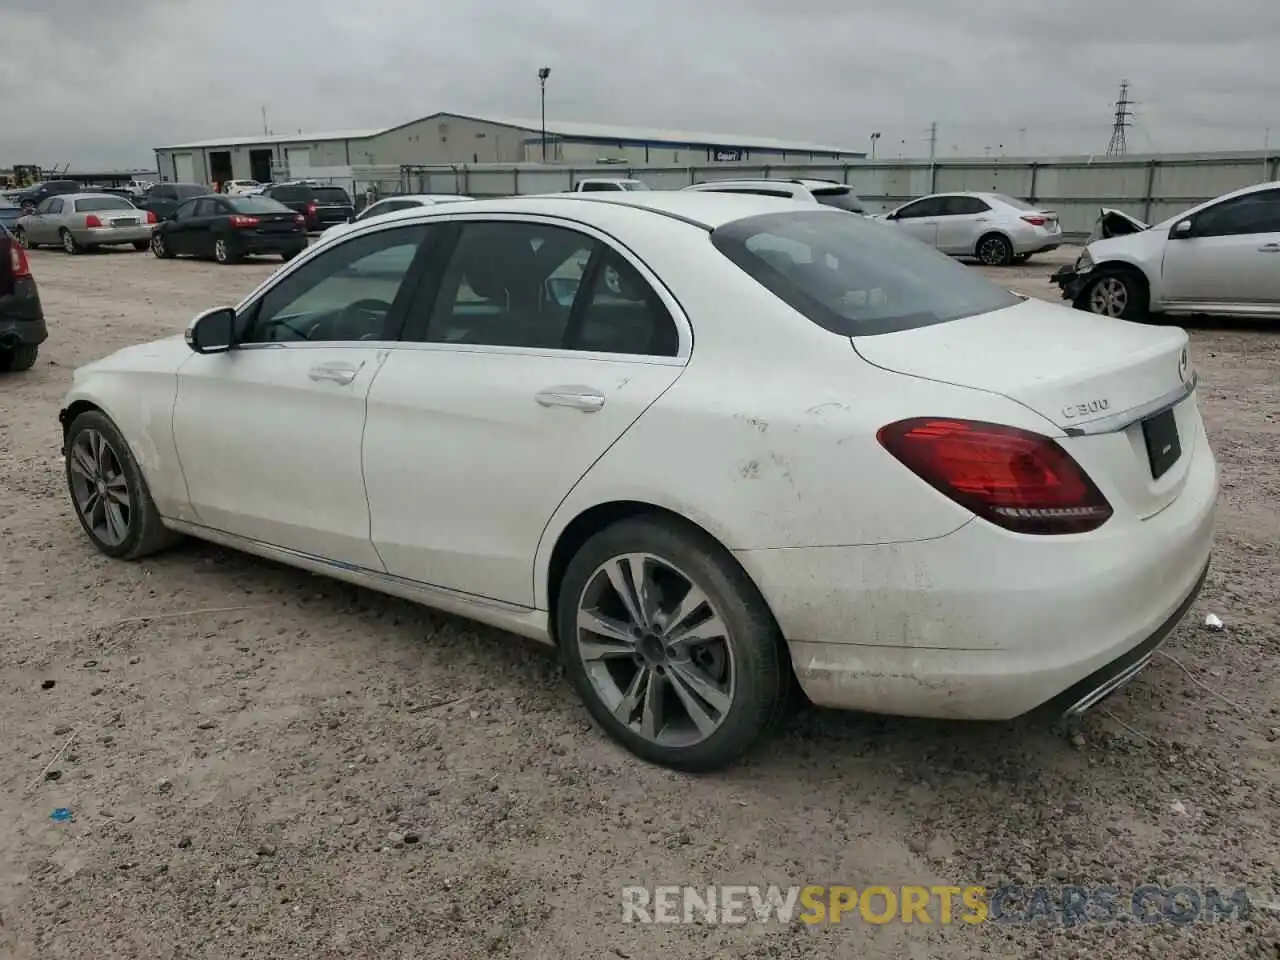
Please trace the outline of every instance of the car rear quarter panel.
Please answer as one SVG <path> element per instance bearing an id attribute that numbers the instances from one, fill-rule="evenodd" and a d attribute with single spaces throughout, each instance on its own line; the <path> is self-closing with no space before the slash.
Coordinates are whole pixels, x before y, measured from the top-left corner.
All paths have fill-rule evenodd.
<path id="1" fill-rule="evenodd" d="M 876 436 L 879 427 L 907 416 L 938 415 L 996 421 L 1056 433 L 1041 417 L 998 395 L 884 371 L 860 359 L 848 338 L 829 333 L 783 304 L 712 249 L 706 258 L 674 247 L 641 254 L 668 283 L 690 318 L 695 335 L 691 359 L 684 374 L 594 465 L 565 499 L 543 535 L 535 571 L 536 602 L 546 604 L 549 556 L 561 532 L 588 508 L 616 500 L 650 503 L 689 518 L 734 551 L 910 542 L 944 536 L 971 521 L 972 515 L 916 478 L 879 446 Z"/>

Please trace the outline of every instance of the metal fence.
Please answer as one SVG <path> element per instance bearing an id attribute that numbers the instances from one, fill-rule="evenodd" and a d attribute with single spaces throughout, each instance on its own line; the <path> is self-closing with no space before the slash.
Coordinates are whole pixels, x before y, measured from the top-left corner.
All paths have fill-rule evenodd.
<path id="1" fill-rule="evenodd" d="M 366 195 L 380 197 L 403 193 L 437 193 L 489 197 L 565 192 L 587 177 L 638 178 L 654 189 L 678 189 L 701 180 L 752 178 L 824 178 L 848 184 L 877 213 L 916 197 L 942 191 L 995 191 L 1017 197 L 1057 211 L 1068 237 L 1083 238 L 1092 230 L 1101 206 L 1119 209 L 1149 223 L 1159 222 L 1197 204 L 1243 186 L 1280 178 L 1280 157 L 1259 152 L 1131 156 L 1120 159 L 1084 157 L 1044 159 L 921 160 L 771 165 L 748 163 L 723 163 L 686 166 L 571 166 L 529 164 L 375 167 L 353 167 L 350 181 L 335 180 L 350 189 L 361 205 Z"/>

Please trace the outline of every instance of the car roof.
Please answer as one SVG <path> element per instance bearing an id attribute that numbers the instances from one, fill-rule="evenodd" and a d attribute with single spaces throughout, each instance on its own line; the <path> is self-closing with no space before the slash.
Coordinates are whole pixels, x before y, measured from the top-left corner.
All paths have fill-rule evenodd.
<path id="1" fill-rule="evenodd" d="M 470 214 L 538 214 L 588 220 L 592 217 L 592 206 L 633 208 L 638 212 L 668 217 L 710 231 L 726 223 L 761 214 L 794 211 L 812 212 L 814 206 L 789 199 L 748 194 L 673 191 L 597 193 L 565 193 L 460 201 L 453 203 L 411 208 L 386 214 L 369 223 L 385 224 L 398 221 Z"/>

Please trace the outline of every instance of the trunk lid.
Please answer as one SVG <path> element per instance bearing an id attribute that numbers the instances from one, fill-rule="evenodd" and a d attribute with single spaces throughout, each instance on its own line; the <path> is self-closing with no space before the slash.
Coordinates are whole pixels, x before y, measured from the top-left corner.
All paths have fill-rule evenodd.
<path id="1" fill-rule="evenodd" d="M 297 222 L 295 213 L 279 213 L 256 214 L 259 223 L 254 232 L 268 234 L 288 233 L 303 229 L 303 225 Z"/>
<path id="2" fill-rule="evenodd" d="M 1111 498 L 1117 497 L 1142 518 L 1160 511 L 1178 495 L 1202 427 L 1193 396 L 1177 404 L 1173 414 L 1182 453 L 1156 477 L 1148 453 L 1146 431 L 1165 448 L 1169 438 L 1157 433 L 1160 423 L 1144 429 L 1144 422 L 1157 408 L 1188 389 L 1191 378 L 1187 334 L 1181 329 L 1121 322 L 1033 300 L 1002 310 L 901 332 L 852 338 L 855 350 L 868 361 L 886 370 L 1003 395 L 1036 412 L 1070 436 L 1061 441 Z"/>

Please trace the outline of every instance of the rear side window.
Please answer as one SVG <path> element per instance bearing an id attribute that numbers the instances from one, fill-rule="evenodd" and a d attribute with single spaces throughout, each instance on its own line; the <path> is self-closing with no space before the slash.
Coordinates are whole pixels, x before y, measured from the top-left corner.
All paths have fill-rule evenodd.
<path id="1" fill-rule="evenodd" d="M 820 204 L 858 213 L 865 213 L 865 209 L 861 199 L 847 187 L 839 186 L 830 188 L 818 188 L 811 190 L 812 195 Z"/>
<path id="2" fill-rule="evenodd" d="M 135 209 L 132 203 L 123 198 L 106 197 L 79 199 L 75 201 L 75 208 L 77 212 L 82 212 Z"/>
<path id="3" fill-rule="evenodd" d="M 350 204 L 351 200 L 343 189 L 338 187 L 317 187 L 312 188 L 314 198 L 319 202 L 329 204 Z"/>
<path id="4" fill-rule="evenodd" d="M 866 218 L 841 216 L 832 211 L 815 210 L 754 216 L 722 225 L 712 233 L 712 242 L 718 250 L 783 301 L 821 327 L 843 336 L 867 336 L 917 328 L 1014 306 L 1021 298 L 983 278 L 979 274 L 899 231 Z"/>
<path id="5" fill-rule="evenodd" d="M 966 196 L 950 196 L 945 199 L 942 215 L 954 216 L 979 214 L 990 210 L 989 205 L 979 198 Z"/>

